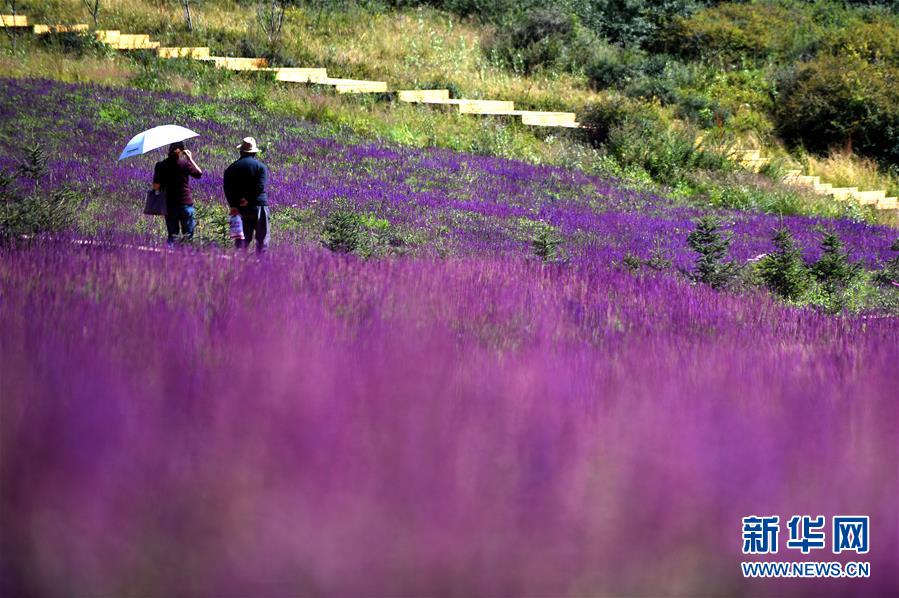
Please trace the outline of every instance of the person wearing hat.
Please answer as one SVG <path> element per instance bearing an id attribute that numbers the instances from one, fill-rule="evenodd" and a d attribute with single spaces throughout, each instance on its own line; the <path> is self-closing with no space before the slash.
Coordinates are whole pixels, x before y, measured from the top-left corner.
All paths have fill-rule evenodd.
<path id="1" fill-rule="evenodd" d="M 195 227 L 195 212 L 189 182 L 191 178 L 201 178 L 202 171 L 194 160 L 192 155 L 183 142 L 176 142 L 169 145 L 167 158 L 157 163 L 154 168 L 153 189 L 158 193 L 162 191 L 166 193 L 166 206 L 167 212 L 165 219 L 168 236 L 167 241 L 168 246 L 172 247 L 180 233 L 185 241 L 192 241 Z"/>
<path id="2" fill-rule="evenodd" d="M 259 151 L 255 138 L 246 137 L 238 147 L 240 158 L 234 162 L 225 170 L 223 179 L 224 193 L 233 215 L 239 212 L 243 225 L 244 239 L 235 239 L 236 248 L 248 248 L 255 236 L 257 253 L 261 254 L 267 252 L 271 231 L 267 192 L 268 169 L 256 156 Z"/>

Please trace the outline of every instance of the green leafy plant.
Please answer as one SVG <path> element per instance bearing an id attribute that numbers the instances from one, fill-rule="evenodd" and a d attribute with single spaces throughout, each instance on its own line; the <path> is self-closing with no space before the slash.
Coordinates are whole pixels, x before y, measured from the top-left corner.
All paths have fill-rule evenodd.
<path id="1" fill-rule="evenodd" d="M 758 266 L 760 276 L 766 287 L 772 292 L 781 298 L 787 300 L 796 300 L 805 292 L 809 285 L 809 276 L 799 248 L 788 228 L 784 227 L 776 230 L 773 239 L 775 249 L 759 261 Z"/>
<path id="2" fill-rule="evenodd" d="M 532 248 L 535 255 L 545 262 L 549 262 L 557 259 L 559 247 L 564 243 L 563 239 L 555 227 L 542 221 L 538 223 L 536 232 L 532 240 Z"/>
<path id="3" fill-rule="evenodd" d="M 32 180 L 38 183 L 48 173 L 48 160 L 46 152 L 39 144 L 32 143 L 27 146 L 24 151 L 25 155 L 19 166 L 19 174 Z"/>
<path id="4" fill-rule="evenodd" d="M 874 276 L 874 282 L 883 286 L 899 286 L 899 237 L 891 244 L 891 250 L 897 254 L 894 257 L 887 261 L 882 270 L 878 271 Z"/>
<path id="5" fill-rule="evenodd" d="M 332 251 L 342 253 L 352 253 L 360 246 L 360 241 L 362 225 L 358 214 L 353 210 L 345 200 L 336 200 L 335 207 L 326 217 L 322 233 L 322 243 Z"/>
<path id="6" fill-rule="evenodd" d="M 823 252 L 821 256 L 810 268 L 812 274 L 830 297 L 835 297 L 854 281 L 862 269 L 857 263 L 850 262 L 841 240 L 833 232 L 829 232 L 824 235 L 821 245 Z"/>
<path id="7" fill-rule="evenodd" d="M 716 289 L 724 288 L 733 280 L 737 273 L 737 265 L 727 259 L 732 233 L 728 232 L 722 232 L 720 219 L 711 215 L 701 217 L 696 222 L 696 228 L 689 235 L 687 239 L 688 244 L 692 250 L 699 254 L 696 260 L 694 270 L 694 278 L 700 282 L 707 284 Z"/>

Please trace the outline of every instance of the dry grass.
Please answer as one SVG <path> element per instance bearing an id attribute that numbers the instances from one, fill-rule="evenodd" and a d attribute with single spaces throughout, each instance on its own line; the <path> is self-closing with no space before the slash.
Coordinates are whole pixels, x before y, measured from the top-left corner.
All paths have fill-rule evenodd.
<path id="1" fill-rule="evenodd" d="M 0 53 L 0 75 L 5 77 L 20 78 L 40 76 L 71 83 L 80 82 L 94 82 L 106 85 L 124 85 L 136 75 L 133 65 L 124 60 L 98 57 L 74 57 L 52 52 L 31 51 L 13 55 L 6 52 Z"/>
<path id="2" fill-rule="evenodd" d="M 585 78 L 566 75 L 517 76 L 493 64 L 483 55 L 480 36 L 488 31 L 484 27 L 441 12 L 426 8 L 396 12 L 377 12 L 353 6 L 342 12 L 323 12 L 307 7 L 289 9 L 283 32 L 282 54 L 302 66 L 323 66 L 332 70 L 332 76 L 386 80 L 391 89 L 418 88 L 440 85 L 456 87 L 465 97 L 515 100 L 525 109 L 566 110 L 580 111 L 585 105 L 599 100 L 602 95 L 588 88 Z M 224 35 L 232 39 L 246 39 L 261 47 L 263 38 L 252 6 L 241 7 L 231 0 L 208 0 L 193 10 L 195 31 L 192 35 L 186 32 L 180 5 L 172 1 L 107 0 L 99 26 L 135 33 L 150 33 L 165 44 L 207 45 L 209 39 Z M 81 0 L 26 1 L 26 12 L 48 22 L 89 22 L 89 16 Z M 223 52 L 229 48 L 217 47 L 213 41 L 213 51 Z"/>
<path id="3" fill-rule="evenodd" d="M 881 171 L 873 160 L 867 159 L 851 154 L 843 152 L 833 152 L 825 158 L 820 158 L 810 155 L 806 157 L 808 174 L 821 176 L 823 182 L 831 183 L 836 187 L 857 187 L 861 190 L 886 190 L 888 196 L 895 197 L 899 192 L 899 180 L 895 177 Z"/>

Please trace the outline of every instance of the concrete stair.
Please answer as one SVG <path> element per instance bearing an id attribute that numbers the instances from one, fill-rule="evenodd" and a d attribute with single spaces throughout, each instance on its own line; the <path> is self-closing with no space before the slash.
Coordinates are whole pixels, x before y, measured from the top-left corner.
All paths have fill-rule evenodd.
<path id="1" fill-rule="evenodd" d="M 519 111 L 518 114 L 521 118 L 522 123 L 525 125 L 551 127 L 558 127 L 577 128 L 579 125 L 576 120 L 576 114 L 568 112 L 527 111 Z"/>
<path id="2" fill-rule="evenodd" d="M 887 198 L 884 198 L 878 201 L 875 208 L 879 210 L 899 210 L 899 198 L 895 197 L 891 197 Z"/>
<path id="3" fill-rule="evenodd" d="M 312 83 L 333 86 L 336 92 L 341 94 L 372 93 L 383 93 L 388 91 L 388 86 L 386 82 L 380 81 L 355 80 L 350 79 L 332 78 L 328 77 Z"/>
<path id="4" fill-rule="evenodd" d="M 155 50 L 161 46 L 159 42 L 150 41 L 150 36 L 145 34 L 120 34 L 118 40 L 114 47 L 119 50 Z"/>
<path id="5" fill-rule="evenodd" d="M 848 201 L 853 198 L 858 191 L 858 189 L 854 187 L 850 187 L 848 188 L 832 188 L 828 194 L 838 201 Z"/>
<path id="6" fill-rule="evenodd" d="M 397 92 L 399 101 L 412 103 L 443 102 L 449 100 L 449 90 L 445 89 L 431 89 L 429 90 L 400 90 Z"/>
<path id="7" fill-rule="evenodd" d="M 36 35 L 40 35 L 66 33 L 79 33 L 88 31 L 89 27 L 88 24 L 58 25 L 35 24 L 33 27 L 33 33 Z"/>
<path id="8" fill-rule="evenodd" d="M 98 30 L 93 33 L 99 41 L 119 50 L 154 50 L 159 58 L 168 59 L 185 58 L 212 62 L 216 67 L 236 71 L 261 71 L 274 72 L 275 80 L 283 82 L 314 84 L 331 86 L 339 94 L 378 93 L 388 92 L 388 82 L 337 78 L 329 77 L 326 68 L 271 68 L 265 58 L 255 58 L 212 56 L 210 47 L 168 47 L 150 39 L 150 35 L 123 33 L 119 30 Z M 472 99 L 450 99 L 448 89 L 432 89 L 418 90 L 398 90 L 398 100 L 408 102 L 458 106 L 459 112 L 463 114 L 519 116 L 523 124 L 531 126 L 577 128 L 581 126 L 577 121 L 575 113 L 561 112 L 516 110 L 513 101 Z M 32 27 L 35 35 L 89 30 L 88 24 L 62 25 L 37 24 Z M 28 27 L 28 17 L 24 15 L 0 15 L 0 23 L 4 27 Z M 755 163 L 764 160 L 756 149 L 742 152 L 739 158 L 745 162 Z"/>
<path id="9" fill-rule="evenodd" d="M 221 57 L 217 56 L 211 56 L 203 60 L 209 61 L 214 63 L 216 67 L 236 71 L 256 71 L 268 68 L 268 61 L 264 58 Z"/>
<path id="10" fill-rule="evenodd" d="M 508 115 L 515 114 L 514 102 L 510 101 L 496 100 L 479 100 L 461 99 L 457 103 L 460 114 L 502 115 Z"/>
<path id="11" fill-rule="evenodd" d="M 99 30 L 95 32 L 96 38 L 101 42 L 111 46 L 116 47 L 118 43 L 121 33 L 119 30 Z"/>
<path id="12" fill-rule="evenodd" d="M 24 15 L 1 14 L 0 17 L 0 27 L 7 28 L 26 28 L 29 26 L 28 21 L 28 17 Z"/>
<path id="13" fill-rule="evenodd" d="M 156 47 L 157 55 L 161 58 L 169 59 L 178 58 L 185 58 L 202 60 L 207 59 L 211 56 L 209 47 Z"/>
<path id="14" fill-rule="evenodd" d="M 328 79 L 327 70 L 324 68 L 272 68 L 267 70 L 274 72 L 276 81 L 299 83 L 316 83 Z"/>

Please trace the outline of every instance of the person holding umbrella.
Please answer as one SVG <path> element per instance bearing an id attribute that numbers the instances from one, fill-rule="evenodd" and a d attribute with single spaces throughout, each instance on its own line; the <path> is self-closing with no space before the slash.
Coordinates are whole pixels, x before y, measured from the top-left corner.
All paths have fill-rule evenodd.
<path id="1" fill-rule="evenodd" d="M 168 235 L 168 246 L 173 246 L 176 237 L 182 232 L 188 240 L 192 240 L 195 224 L 193 202 L 189 185 L 189 178 L 200 178 L 202 172 L 185 146 L 183 141 L 200 136 L 196 132 L 178 125 L 168 124 L 151 128 L 132 137 L 119 156 L 118 161 L 146 154 L 151 151 L 169 145 L 168 157 L 155 165 L 152 190 L 148 192 L 144 213 L 150 215 L 165 215 Z"/>
<path id="2" fill-rule="evenodd" d="M 190 186 L 190 177 L 200 179 L 203 172 L 193 159 L 192 154 L 185 146 L 183 140 L 169 144 L 168 157 L 154 165 L 153 190 L 157 192 L 164 191 L 166 195 L 166 204 L 167 212 L 165 219 L 168 236 L 167 245 L 172 248 L 180 232 L 185 241 L 192 241 L 195 227 L 195 213 Z"/>
<path id="3" fill-rule="evenodd" d="M 248 248 L 255 236 L 257 254 L 264 254 L 268 248 L 271 230 L 267 191 L 267 186 L 269 173 L 267 167 L 255 157 L 259 151 L 255 138 L 245 137 L 237 148 L 241 156 L 225 170 L 223 179 L 224 193 L 233 215 L 235 211 L 240 214 L 243 226 L 244 239 L 237 238 L 234 243 L 237 248 Z"/>

